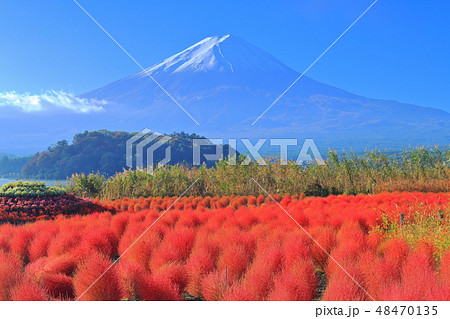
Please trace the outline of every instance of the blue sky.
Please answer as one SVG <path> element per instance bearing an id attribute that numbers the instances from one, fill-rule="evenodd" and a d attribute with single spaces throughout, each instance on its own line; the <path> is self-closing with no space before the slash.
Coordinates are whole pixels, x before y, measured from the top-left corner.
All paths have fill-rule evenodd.
<path id="1" fill-rule="evenodd" d="M 297 71 L 302 73 L 374 0 L 242 1 L 196 1 L 78 0 L 144 67 L 150 66 L 208 36 L 230 34 L 241 37 L 272 54 Z M 380 0 L 307 74 L 314 79 L 367 97 L 380 98 L 450 110 L 450 19 L 450 1 L 399 0 Z M 44 1 L 22 0 L 18 1 L 1 1 L 0 9 L 0 92 L 11 91 L 37 93 L 52 89 L 80 94 L 99 87 L 140 70 L 81 10 L 72 0 L 50 0 Z"/>

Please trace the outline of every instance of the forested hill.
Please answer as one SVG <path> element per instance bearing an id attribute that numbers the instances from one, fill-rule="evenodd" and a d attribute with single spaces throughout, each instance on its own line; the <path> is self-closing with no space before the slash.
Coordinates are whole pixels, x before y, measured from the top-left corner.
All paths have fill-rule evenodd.
<path id="1" fill-rule="evenodd" d="M 67 140 L 60 141 L 55 145 L 49 147 L 47 151 L 42 152 L 35 154 L 31 160 L 22 170 L 22 176 L 27 178 L 50 179 L 65 179 L 75 173 L 88 173 L 97 172 L 109 176 L 122 171 L 126 168 L 126 141 L 135 135 L 134 133 L 102 130 L 100 131 L 86 132 L 75 135 L 71 144 Z M 188 165 L 192 163 L 193 151 L 193 139 L 204 138 L 198 135 L 181 132 L 168 135 L 171 138 L 168 143 L 171 147 L 171 160 L 169 164 L 184 164 Z M 159 162 L 164 156 L 165 148 L 162 147 L 155 152 L 155 162 Z M 214 153 L 214 150 L 210 151 L 206 148 L 202 148 L 202 152 Z M 224 147 L 224 155 L 227 156 L 228 147 Z M 207 163 L 211 165 L 214 163 Z"/>
<path id="2" fill-rule="evenodd" d="M 20 157 L 16 157 L 12 155 L 0 153 L 0 176 L 4 177 L 15 178 L 20 176 L 22 168 L 30 161 L 32 157 L 30 156 Z"/>

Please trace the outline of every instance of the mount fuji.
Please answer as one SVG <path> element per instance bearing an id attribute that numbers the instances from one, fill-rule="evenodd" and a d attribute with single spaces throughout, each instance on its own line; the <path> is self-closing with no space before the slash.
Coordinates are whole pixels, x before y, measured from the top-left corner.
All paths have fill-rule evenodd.
<path id="1" fill-rule="evenodd" d="M 177 131 L 194 132 L 210 138 L 267 138 L 278 137 L 315 138 L 319 148 L 346 148 L 363 149 L 367 147 L 402 147 L 422 145 L 448 144 L 450 137 L 450 114 L 438 109 L 363 97 L 319 82 L 304 75 L 255 125 L 251 124 L 301 75 L 273 56 L 238 37 L 226 35 L 209 37 L 151 67 L 105 86 L 83 94 L 78 98 L 105 101 L 104 112 L 84 114 L 67 114 L 47 118 L 40 124 L 46 128 L 39 133 L 53 139 L 70 138 L 71 132 L 99 129 L 139 131 L 145 128 L 166 133 Z M 197 121 L 198 125 L 169 97 L 168 93 Z M 37 126 L 30 120 L 26 125 Z"/>

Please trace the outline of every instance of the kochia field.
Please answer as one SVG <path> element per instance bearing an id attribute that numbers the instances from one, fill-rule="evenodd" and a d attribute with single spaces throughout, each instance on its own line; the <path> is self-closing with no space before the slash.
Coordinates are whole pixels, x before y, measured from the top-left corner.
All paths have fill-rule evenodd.
<path id="1" fill-rule="evenodd" d="M 0 300 L 184 300 L 188 299 L 227 300 L 450 300 L 450 253 L 448 249 L 448 207 L 450 194 L 398 193 L 383 193 L 378 195 L 338 196 L 319 198 L 299 196 L 247 197 L 237 196 L 206 198 L 201 197 L 124 199 L 104 202 L 105 211 L 82 216 L 59 216 L 53 219 L 18 225 L 5 223 L 0 226 Z M 413 239 L 417 232 L 408 234 L 407 227 L 431 217 L 439 232 L 439 243 L 433 240 L 433 234 L 425 234 L 418 240 Z"/>

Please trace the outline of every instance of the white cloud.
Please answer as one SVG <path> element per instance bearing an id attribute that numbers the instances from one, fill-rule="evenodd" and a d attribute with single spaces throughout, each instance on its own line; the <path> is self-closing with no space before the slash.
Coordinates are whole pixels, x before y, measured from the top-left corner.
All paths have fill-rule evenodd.
<path id="1" fill-rule="evenodd" d="M 0 92 L 0 109 L 3 107 L 16 108 L 23 112 L 34 112 L 60 110 L 67 110 L 76 113 L 85 113 L 100 112 L 104 111 L 103 105 L 107 104 L 106 100 L 101 100 L 81 98 L 75 96 L 71 93 L 51 90 L 44 93 L 36 95 L 32 95 L 28 93 L 20 94 L 14 91 L 6 92 Z"/>

